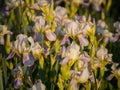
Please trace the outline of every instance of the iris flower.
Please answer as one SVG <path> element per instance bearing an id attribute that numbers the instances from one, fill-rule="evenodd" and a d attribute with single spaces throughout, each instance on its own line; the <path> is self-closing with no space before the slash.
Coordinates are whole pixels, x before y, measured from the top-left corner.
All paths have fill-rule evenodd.
<path id="1" fill-rule="evenodd" d="M 19 5 L 24 3 L 24 1 L 22 0 L 5 0 L 6 5 L 11 8 L 14 7 L 18 7 Z"/>
<path id="2" fill-rule="evenodd" d="M 66 18 L 67 20 L 68 15 L 66 14 L 68 13 L 67 9 L 63 8 L 65 7 L 57 6 L 55 9 L 55 20 L 58 24 L 62 24 L 63 23 Z"/>
<path id="3" fill-rule="evenodd" d="M 45 90 L 46 87 L 45 86 L 42 82 L 41 80 L 38 80 L 38 82 L 32 86 L 33 87 L 28 90 Z"/>
<path id="4" fill-rule="evenodd" d="M 75 60 L 79 58 L 80 53 L 80 49 L 79 45 L 78 45 L 74 42 L 72 42 L 72 44 L 66 48 L 64 47 L 63 46 L 61 53 L 62 51 L 62 57 L 64 58 L 60 63 L 61 65 L 65 65 L 69 60 Z"/>
<path id="5" fill-rule="evenodd" d="M 80 83 L 84 83 L 88 81 L 89 77 L 89 73 L 90 74 L 87 67 L 83 69 L 84 70 L 78 71 L 72 70 L 71 72 L 72 76 L 76 81 Z"/>
<path id="6" fill-rule="evenodd" d="M 104 60 L 111 61 L 112 59 L 112 54 L 108 54 L 108 50 L 103 46 L 102 46 L 99 48 L 98 49 L 96 53 L 97 58 L 102 59 L 100 60 Z"/>
<path id="7" fill-rule="evenodd" d="M 24 65 L 29 66 L 33 65 L 36 57 L 37 59 L 42 51 L 42 49 L 40 45 L 36 42 L 35 43 L 32 37 L 27 37 L 27 35 L 21 34 L 19 34 L 16 39 L 16 41 L 14 41 L 11 47 L 12 51 L 8 57 L 6 58 L 9 59 L 11 58 L 16 54 L 21 57 L 22 55 Z"/>
<path id="8" fill-rule="evenodd" d="M 23 80 L 22 82 L 23 76 L 23 71 L 20 65 L 19 64 L 12 70 L 12 74 L 15 80 L 14 81 L 14 87 L 15 89 L 19 89 L 23 84 Z"/>
<path id="9" fill-rule="evenodd" d="M 8 32 L 7 26 L 3 25 L 0 25 L 0 44 L 3 45 L 4 45 L 4 35 L 7 35 L 5 34 L 10 35 L 13 33 L 9 31 Z"/>
<path id="10" fill-rule="evenodd" d="M 71 20 L 71 21 L 66 22 L 65 25 L 65 31 L 67 36 L 69 36 L 73 38 L 77 37 L 82 45 L 85 46 L 87 46 L 89 43 L 87 39 L 86 38 L 86 37 L 90 31 L 92 27 L 92 24 L 91 24 L 87 22 L 81 22 L 83 23 L 76 22 Z"/>
<path id="11" fill-rule="evenodd" d="M 34 21 L 35 23 L 34 27 L 33 28 L 34 32 L 38 32 L 42 30 L 40 29 L 43 29 L 45 26 L 45 20 L 43 16 L 36 16 Z"/>

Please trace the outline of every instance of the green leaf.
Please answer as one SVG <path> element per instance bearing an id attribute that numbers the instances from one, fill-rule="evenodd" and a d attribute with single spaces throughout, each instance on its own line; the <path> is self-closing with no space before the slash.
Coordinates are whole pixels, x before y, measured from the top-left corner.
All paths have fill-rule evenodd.
<path id="1" fill-rule="evenodd" d="M 2 75 L 2 71 L 0 69 L 0 90 L 3 90 L 3 81 L 2 78 L 3 80 Z"/>
<path id="2" fill-rule="evenodd" d="M 61 67 L 61 73 L 63 77 L 64 80 L 68 80 L 70 77 L 70 67 L 69 69 L 68 65 L 65 65 Z"/>
<path id="3" fill-rule="evenodd" d="M 5 61 L 5 59 L 2 59 L 2 63 L 3 71 L 3 75 L 5 83 L 5 87 L 6 85 L 8 80 L 6 79 L 8 79 L 7 74 L 7 69 Z"/>

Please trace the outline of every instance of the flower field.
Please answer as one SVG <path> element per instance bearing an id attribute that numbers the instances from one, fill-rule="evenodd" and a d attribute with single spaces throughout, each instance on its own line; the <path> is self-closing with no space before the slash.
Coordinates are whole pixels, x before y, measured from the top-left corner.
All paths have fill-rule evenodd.
<path id="1" fill-rule="evenodd" d="M 119 60 L 120 52 L 120 14 L 118 10 L 120 6 L 119 4 L 119 0 L 116 1 L 112 0 L 4 0 L 0 1 L 0 90 L 120 90 L 120 58 Z"/>

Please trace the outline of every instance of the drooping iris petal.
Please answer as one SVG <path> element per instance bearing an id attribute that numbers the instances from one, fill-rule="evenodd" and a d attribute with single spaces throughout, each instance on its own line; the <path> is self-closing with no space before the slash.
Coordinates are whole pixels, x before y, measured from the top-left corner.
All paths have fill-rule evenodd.
<path id="1" fill-rule="evenodd" d="M 47 30 L 45 33 L 48 40 L 51 41 L 55 41 L 56 39 L 56 37 L 55 32 L 54 34 L 51 30 Z"/>
<path id="2" fill-rule="evenodd" d="M 45 22 L 46 22 L 43 16 L 36 16 L 34 20 L 35 24 L 33 28 L 34 32 L 38 32 L 41 31 L 42 28 L 45 27 Z"/>
<path id="3" fill-rule="evenodd" d="M 98 82 L 98 79 L 94 77 L 93 73 L 91 76 L 90 74 L 90 78 L 89 78 L 92 83 Z"/>
<path id="4" fill-rule="evenodd" d="M 64 43 L 70 44 L 70 39 L 69 41 L 68 37 L 64 36 L 64 37 L 61 42 L 60 45 L 66 44 Z"/>
<path id="5" fill-rule="evenodd" d="M 15 54 L 15 52 L 11 52 L 6 59 L 7 60 L 13 58 Z"/>
<path id="6" fill-rule="evenodd" d="M 80 60 L 84 61 L 85 62 L 89 62 L 91 59 L 89 55 L 85 52 L 84 53 L 80 55 Z"/>
<path id="7" fill-rule="evenodd" d="M 33 39 L 36 40 L 37 39 L 38 33 L 36 31 L 33 36 Z"/>
<path id="8" fill-rule="evenodd" d="M 84 46 L 88 46 L 89 42 L 86 38 L 82 36 L 78 36 L 79 42 Z"/>
<path id="9" fill-rule="evenodd" d="M 85 68 L 82 72 L 82 73 L 79 78 L 79 82 L 81 83 L 85 83 L 89 78 L 89 73 L 88 68 Z"/>
<path id="10" fill-rule="evenodd" d="M 37 83 L 32 86 L 33 87 L 28 90 L 46 90 L 46 86 L 43 84 L 41 80 L 40 79 Z"/>
<path id="11" fill-rule="evenodd" d="M 23 64 L 26 66 L 32 66 L 33 65 L 35 60 L 32 54 L 30 53 L 23 53 Z"/>
<path id="12" fill-rule="evenodd" d="M 64 58 L 60 63 L 62 66 L 66 64 L 67 64 L 67 62 L 71 59 L 67 58 Z"/>
<path id="13" fill-rule="evenodd" d="M 115 75 L 111 74 L 106 78 L 108 81 L 112 80 L 112 79 L 114 76 Z"/>
<path id="14" fill-rule="evenodd" d="M 14 87 L 15 89 L 19 89 L 23 84 L 22 79 L 18 78 L 16 79 L 15 79 L 14 83 Z"/>
<path id="15" fill-rule="evenodd" d="M 4 45 L 4 38 L 2 37 L 0 37 L 0 45 Z"/>
<path id="16" fill-rule="evenodd" d="M 105 47 L 101 46 L 97 51 L 96 55 L 97 57 L 102 59 L 102 60 L 107 56 L 108 52 L 108 51 Z"/>
<path id="17" fill-rule="evenodd" d="M 44 52 L 43 52 L 46 56 L 50 54 L 49 50 L 50 51 L 51 50 L 47 47 L 44 47 Z"/>
<path id="18" fill-rule="evenodd" d="M 33 56 L 37 58 L 38 56 L 38 59 L 40 55 L 43 50 L 41 46 L 40 46 L 38 42 L 35 42 L 37 43 L 33 43 L 35 44 L 31 46 L 31 51 L 33 55 Z"/>
<path id="19" fill-rule="evenodd" d="M 60 20 L 61 20 L 66 17 L 67 17 L 67 9 L 66 9 L 63 7 L 58 6 L 57 8 L 56 6 L 55 13 L 55 17 L 59 19 Z"/>
<path id="20" fill-rule="evenodd" d="M 70 88 L 71 86 L 72 90 L 80 90 L 78 88 L 77 81 L 73 79 L 72 79 L 70 83 Z"/>

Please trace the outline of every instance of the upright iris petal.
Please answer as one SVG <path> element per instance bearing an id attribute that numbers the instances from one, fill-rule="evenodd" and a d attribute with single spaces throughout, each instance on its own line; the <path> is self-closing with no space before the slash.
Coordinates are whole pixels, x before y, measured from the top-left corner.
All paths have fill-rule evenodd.
<path id="1" fill-rule="evenodd" d="M 79 23 L 78 23 L 74 21 L 68 21 L 67 23 L 66 21 L 65 27 L 65 31 L 67 35 L 74 37 L 78 34 L 82 32 L 79 30 Z"/>
<path id="2" fill-rule="evenodd" d="M 13 33 L 9 31 L 8 32 L 7 26 L 3 25 L 0 25 L 0 45 L 4 45 L 4 35 L 7 35 L 5 34 L 10 35 Z"/>
<path id="3" fill-rule="evenodd" d="M 108 53 L 108 51 L 105 47 L 101 46 L 97 51 L 96 55 L 97 57 L 102 59 L 103 61 L 105 57 L 106 57 Z"/>
<path id="4" fill-rule="evenodd" d="M 62 48 L 61 53 L 63 58 L 65 58 L 59 63 L 62 65 L 68 64 L 66 63 L 70 60 L 77 60 L 79 57 L 80 53 L 79 49 L 80 50 L 79 44 L 78 46 L 75 42 L 72 42 L 72 44 L 66 48 L 64 47 Z"/>
<path id="5" fill-rule="evenodd" d="M 80 50 L 79 44 L 78 46 L 75 42 L 71 42 L 73 43 L 68 47 L 67 47 L 65 55 L 67 57 L 74 60 L 77 59 L 78 59 L 80 53 L 79 49 Z"/>
<path id="6" fill-rule="evenodd" d="M 67 18 L 68 17 L 67 14 L 68 13 L 66 8 L 59 6 L 58 5 L 55 9 L 55 22 L 59 24 L 63 24 L 64 22 Z"/>
<path id="7" fill-rule="evenodd" d="M 34 31 L 37 32 L 41 30 L 45 25 L 45 20 L 43 16 L 36 16 L 34 21 L 35 23 L 34 27 L 33 28 Z"/>
<path id="8" fill-rule="evenodd" d="M 79 82 L 81 83 L 85 83 L 89 78 L 89 73 L 88 68 L 85 68 L 79 78 Z"/>
<path id="9" fill-rule="evenodd" d="M 72 71 L 73 78 L 75 78 L 78 82 L 83 83 L 87 82 L 89 78 L 89 74 L 90 74 L 87 67 L 85 68 L 81 71 Z"/>

